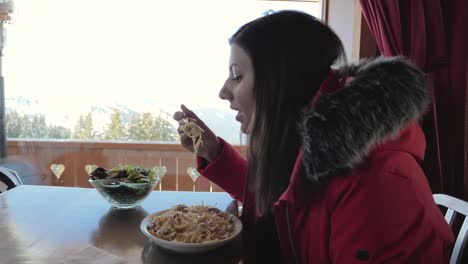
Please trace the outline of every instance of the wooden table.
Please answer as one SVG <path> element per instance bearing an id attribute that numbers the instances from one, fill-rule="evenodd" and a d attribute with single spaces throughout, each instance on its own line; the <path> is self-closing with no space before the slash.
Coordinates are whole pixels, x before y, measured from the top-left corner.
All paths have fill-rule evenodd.
<path id="1" fill-rule="evenodd" d="M 199 204 L 214 205 L 224 210 L 233 199 L 226 193 L 192 192 L 153 192 L 138 208 L 130 210 L 114 210 L 94 189 L 61 187 L 22 185 L 4 193 L 0 194 L 0 240 L 4 249 L 0 251 L 0 263 L 6 259 L 14 260 L 14 263 L 36 263 L 34 254 L 29 254 L 28 250 L 32 247 L 37 248 L 61 248 L 79 245 L 91 245 L 126 260 L 130 263 L 238 263 L 240 259 L 240 238 L 216 250 L 201 254 L 183 255 L 166 251 L 151 243 L 142 233 L 139 226 L 142 219 L 149 214 L 168 208 L 176 204 Z M 8 251 L 4 248 L 7 242 Z"/>

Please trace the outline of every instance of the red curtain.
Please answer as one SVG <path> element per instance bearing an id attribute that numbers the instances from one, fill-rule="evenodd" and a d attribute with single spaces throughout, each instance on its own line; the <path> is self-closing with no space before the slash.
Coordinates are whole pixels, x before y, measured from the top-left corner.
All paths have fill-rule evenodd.
<path id="1" fill-rule="evenodd" d="M 423 117 L 422 126 L 426 134 L 427 144 L 426 156 L 422 165 L 434 193 L 444 193 L 468 200 L 468 84 L 468 13 L 468 0 L 360 0 L 362 11 L 382 55 L 389 56 L 404 55 L 426 72 L 429 84 L 433 90 L 434 97 L 431 110 Z"/>

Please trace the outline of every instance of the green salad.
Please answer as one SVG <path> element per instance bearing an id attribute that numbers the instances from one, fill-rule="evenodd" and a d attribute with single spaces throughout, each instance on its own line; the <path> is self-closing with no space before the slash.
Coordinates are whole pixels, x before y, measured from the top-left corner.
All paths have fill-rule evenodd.
<path id="1" fill-rule="evenodd" d="M 121 164 L 114 166 L 111 170 L 101 167 L 97 167 L 90 175 L 91 180 L 105 179 L 114 180 L 122 182 L 131 183 L 153 183 L 156 178 L 156 170 L 153 168 L 145 168 L 141 166 L 127 165 L 122 165 Z"/>

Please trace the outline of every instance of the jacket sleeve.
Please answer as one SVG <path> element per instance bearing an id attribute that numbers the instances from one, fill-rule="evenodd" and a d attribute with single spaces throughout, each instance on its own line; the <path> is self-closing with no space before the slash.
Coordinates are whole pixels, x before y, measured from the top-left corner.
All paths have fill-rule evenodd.
<path id="1" fill-rule="evenodd" d="M 403 176 L 390 173 L 386 175 L 373 175 L 383 179 L 375 181 L 372 185 L 366 184 L 362 185 L 358 182 L 353 183 L 349 182 L 339 189 L 346 190 L 335 196 L 335 204 L 331 206 L 330 254 L 333 264 L 339 264 L 384 263 L 388 264 L 407 263 L 446 263 L 448 257 L 442 252 L 444 244 L 440 234 L 442 228 L 438 228 L 433 216 L 437 212 L 426 200 L 425 195 L 412 188 L 413 183 Z"/>
<path id="2" fill-rule="evenodd" d="M 222 145 L 222 151 L 218 157 L 211 163 L 209 163 L 205 160 L 199 157 L 197 159 L 197 169 L 199 173 L 218 185 L 227 192 L 235 199 L 242 202 L 243 193 L 247 164 L 246 159 L 231 145 L 221 138 L 218 138 Z"/>

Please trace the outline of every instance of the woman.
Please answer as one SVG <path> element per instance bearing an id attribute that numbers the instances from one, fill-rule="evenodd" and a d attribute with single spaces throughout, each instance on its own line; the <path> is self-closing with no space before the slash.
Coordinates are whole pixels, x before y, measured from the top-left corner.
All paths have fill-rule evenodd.
<path id="1" fill-rule="evenodd" d="M 294 11 L 280 11 L 255 20 L 241 27 L 230 39 L 231 50 L 229 69 L 230 74 L 219 94 L 221 98 L 230 102 L 230 107 L 238 113 L 235 119 L 241 123 L 241 130 L 249 136 L 247 161 L 222 139 L 217 137 L 195 114 L 184 106 L 173 117 L 180 122 L 181 143 L 193 152 L 192 141 L 181 131 L 186 118 L 193 120 L 204 130 L 203 143 L 198 152 L 198 171 L 220 186 L 243 204 L 243 240 L 245 261 L 251 263 L 268 263 L 277 262 L 302 263 L 447 263 L 453 238 L 451 231 L 433 200 L 431 190 L 419 165 L 424 156 L 425 140 L 417 121 L 426 108 L 430 96 L 425 87 L 423 73 L 402 58 L 380 58 L 332 71 L 331 66 L 344 57 L 342 43 L 333 31 L 310 15 Z"/>

